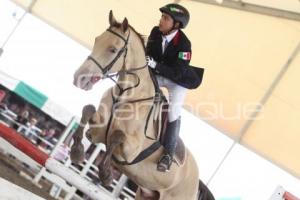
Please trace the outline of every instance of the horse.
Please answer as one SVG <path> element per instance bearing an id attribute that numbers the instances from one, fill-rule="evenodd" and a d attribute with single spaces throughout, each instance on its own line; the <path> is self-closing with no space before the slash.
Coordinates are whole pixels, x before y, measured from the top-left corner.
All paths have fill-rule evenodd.
<path id="1" fill-rule="evenodd" d="M 96 38 L 91 54 L 77 70 L 74 75 L 74 85 L 85 90 L 90 90 L 97 81 L 106 78 L 110 78 L 116 82 L 115 86 L 107 90 L 103 95 L 97 111 L 93 105 L 88 105 L 83 108 L 80 126 L 73 136 L 74 142 L 71 149 L 71 161 L 78 164 L 84 160 L 84 149 L 81 141 L 83 137 L 84 128 L 88 123 L 90 127 L 86 134 L 87 138 L 93 143 L 104 143 L 106 146 L 106 154 L 98 167 L 99 171 L 99 177 L 104 185 L 110 185 L 112 182 L 111 164 L 115 166 L 123 173 L 138 185 L 135 199 L 141 200 L 145 199 L 166 200 L 182 200 L 209 199 L 198 194 L 199 189 L 207 188 L 199 179 L 198 168 L 194 158 L 189 150 L 185 148 L 185 160 L 181 165 L 177 164 L 172 165 L 169 172 L 165 173 L 156 170 L 157 161 L 163 152 L 163 148 L 158 140 L 157 127 L 158 120 L 148 120 L 154 118 L 155 113 L 152 108 L 162 102 L 153 77 L 146 63 L 144 38 L 129 24 L 126 17 L 121 23 L 117 22 L 111 10 L 109 16 L 109 28 Z M 204 190 L 210 193 L 208 189 Z M 117 80 L 113 79 L 117 76 Z"/>

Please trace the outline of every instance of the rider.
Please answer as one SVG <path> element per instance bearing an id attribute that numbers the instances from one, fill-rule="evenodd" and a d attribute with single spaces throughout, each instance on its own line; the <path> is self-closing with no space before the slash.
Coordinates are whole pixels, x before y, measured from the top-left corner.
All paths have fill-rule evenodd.
<path id="1" fill-rule="evenodd" d="M 169 103 L 168 122 L 163 144 L 165 150 L 158 162 L 157 169 L 159 171 L 165 172 L 169 170 L 173 160 L 180 128 L 180 113 L 187 90 L 197 87 L 199 84 L 199 76 L 196 71 L 193 70 L 194 67 L 189 67 L 189 63 L 191 58 L 191 44 L 188 38 L 181 30 L 187 26 L 190 16 L 188 10 L 181 5 L 172 3 L 160 8 L 162 14 L 159 22 L 159 26 L 155 26 L 152 30 L 148 39 L 146 50 L 146 58 L 148 66 L 150 67 L 155 74 L 159 86 L 167 88 L 169 95 Z"/>

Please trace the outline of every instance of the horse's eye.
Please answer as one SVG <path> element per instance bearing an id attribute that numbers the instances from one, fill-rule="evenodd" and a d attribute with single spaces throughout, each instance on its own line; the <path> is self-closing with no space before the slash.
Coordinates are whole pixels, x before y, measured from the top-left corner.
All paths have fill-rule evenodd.
<path id="1" fill-rule="evenodd" d="M 116 53 L 117 51 L 117 49 L 115 48 L 111 48 L 108 50 L 112 53 Z"/>

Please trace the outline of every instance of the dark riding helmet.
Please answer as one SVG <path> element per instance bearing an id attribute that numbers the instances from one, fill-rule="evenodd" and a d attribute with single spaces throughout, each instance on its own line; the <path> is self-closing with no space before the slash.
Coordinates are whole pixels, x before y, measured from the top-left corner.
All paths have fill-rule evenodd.
<path id="1" fill-rule="evenodd" d="M 182 6 L 181 5 L 172 3 L 173 4 L 168 4 L 163 7 L 162 6 L 159 10 L 162 12 L 167 14 L 171 16 L 175 22 L 179 22 L 180 23 L 180 27 L 178 28 L 185 28 L 187 25 L 189 21 L 190 17 L 188 10 Z"/>

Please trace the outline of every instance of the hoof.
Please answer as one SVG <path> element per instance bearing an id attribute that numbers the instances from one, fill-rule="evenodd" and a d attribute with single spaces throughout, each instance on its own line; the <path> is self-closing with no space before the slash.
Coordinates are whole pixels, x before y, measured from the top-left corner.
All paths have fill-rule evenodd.
<path id="1" fill-rule="evenodd" d="M 71 150 L 70 157 L 72 162 L 76 164 L 79 164 L 84 161 L 85 156 L 84 153 L 84 147 L 82 143 L 80 143 L 76 145 L 72 145 Z"/>
<path id="2" fill-rule="evenodd" d="M 101 182 L 104 186 L 110 186 L 113 182 L 113 178 L 112 173 L 110 169 L 106 170 L 101 170 L 99 167 L 99 171 L 98 175 Z"/>
<path id="3" fill-rule="evenodd" d="M 91 118 L 96 111 L 96 110 L 95 106 L 94 106 L 90 104 L 85 106 L 84 107 L 82 111 L 82 118 L 84 118 L 86 122 Z"/>

